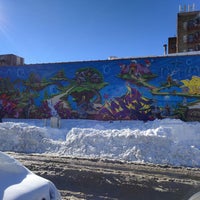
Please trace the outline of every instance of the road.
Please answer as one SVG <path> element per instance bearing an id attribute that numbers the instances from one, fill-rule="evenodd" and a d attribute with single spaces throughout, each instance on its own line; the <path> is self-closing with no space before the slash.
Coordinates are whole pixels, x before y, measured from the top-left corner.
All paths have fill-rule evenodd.
<path id="1" fill-rule="evenodd" d="M 200 168 L 173 167 L 165 165 L 141 164 L 131 163 L 116 161 L 96 159 L 88 159 L 78 158 L 62 157 L 50 155 L 26 154 L 7 152 L 10 156 L 11 155 L 32 171 L 37 174 L 52 181 L 60 191 L 64 200 L 141 200 L 186 200 L 193 194 L 200 191 Z"/>

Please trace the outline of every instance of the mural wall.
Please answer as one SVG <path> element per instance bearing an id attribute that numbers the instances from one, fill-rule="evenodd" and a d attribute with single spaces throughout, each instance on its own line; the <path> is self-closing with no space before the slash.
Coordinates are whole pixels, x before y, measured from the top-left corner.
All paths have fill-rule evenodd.
<path id="1" fill-rule="evenodd" d="M 0 67 L 0 103 L 3 107 L 1 115 L 7 118 L 49 118 L 52 116 L 58 116 L 65 119 L 72 118 L 82 118 L 102 120 L 150 120 L 166 118 L 179 118 L 186 121 L 196 120 L 200 121 L 200 56 L 194 55 L 189 56 L 153 57 L 96 61 L 74 62 L 64 63 L 42 64 L 27 65 L 14 67 Z"/>

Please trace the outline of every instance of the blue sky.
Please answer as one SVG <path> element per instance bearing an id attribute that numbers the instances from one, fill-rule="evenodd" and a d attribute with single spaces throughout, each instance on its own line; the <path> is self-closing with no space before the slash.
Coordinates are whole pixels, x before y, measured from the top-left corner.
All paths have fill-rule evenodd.
<path id="1" fill-rule="evenodd" d="M 179 10 L 179 5 L 186 5 L 195 3 L 196 10 L 200 10 L 200 0 L 104 0 L 0 0 L 0 54 L 15 54 L 24 57 L 27 64 L 34 63 L 64 62 L 86 60 L 102 60 L 106 59 L 110 56 L 125 57 L 136 56 L 163 55 L 163 44 L 167 43 L 168 37 L 172 37 L 176 35 L 176 26 L 177 14 Z"/>

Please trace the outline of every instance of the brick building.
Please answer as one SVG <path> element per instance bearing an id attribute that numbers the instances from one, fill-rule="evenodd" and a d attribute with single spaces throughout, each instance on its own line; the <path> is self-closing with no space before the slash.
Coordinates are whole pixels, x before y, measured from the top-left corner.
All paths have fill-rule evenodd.
<path id="1" fill-rule="evenodd" d="M 24 58 L 18 56 L 13 54 L 7 54 L 3 55 L 0 55 L 0 66 L 13 66 L 24 65 Z"/>
<path id="2" fill-rule="evenodd" d="M 179 12 L 177 15 L 177 36 L 175 37 L 168 38 L 168 53 L 178 53 L 183 52 L 200 51 L 200 11 L 195 11 L 194 8 L 194 4 L 192 7 L 188 5 L 188 10 L 186 6 L 185 5 L 183 9 L 181 8 L 180 7 Z"/>
<path id="3" fill-rule="evenodd" d="M 177 38 L 175 37 L 171 37 L 169 38 L 168 39 L 168 54 L 176 53 L 177 51 L 176 46 L 177 46 L 176 42 L 177 44 Z"/>

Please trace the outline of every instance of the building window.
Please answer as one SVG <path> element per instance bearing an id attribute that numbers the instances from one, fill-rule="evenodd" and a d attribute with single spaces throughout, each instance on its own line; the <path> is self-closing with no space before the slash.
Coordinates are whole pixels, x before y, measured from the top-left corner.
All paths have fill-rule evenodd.
<path id="1" fill-rule="evenodd" d="M 189 23 L 185 22 L 183 24 L 183 29 L 186 30 L 187 30 L 187 26 L 188 24 Z"/>
<path id="2" fill-rule="evenodd" d="M 194 41 L 194 36 L 195 35 L 191 34 L 189 35 L 188 36 L 188 43 L 193 43 Z"/>
<path id="3" fill-rule="evenodd" d="M 188 48 L 188 52 L 191 52 L 195 50 L 192 48 Z"/>
<path id="4" fill-rule="evenodd" d="M 200 32 L 196 32 L 194 35 L 194 38 L 195 42 L 199 42 L 200 40 Z"/>
<path id="5" fill-rule="evenodd" d="M 194 27 L 194 20 L 189 20 L 187 26 L 188 30 L 192 30 Z"/>
<path id="6" fill-rule="evenodd" d="M 187 43 L 187 35 L 184 35 L 183 38 L 183 42 L 186 43 Z"/>
<path id="7" fill-rule="evenodd" d="M 195 46 L 195 51 L 200 51 L 200 44 L 199 44 Z"/>

